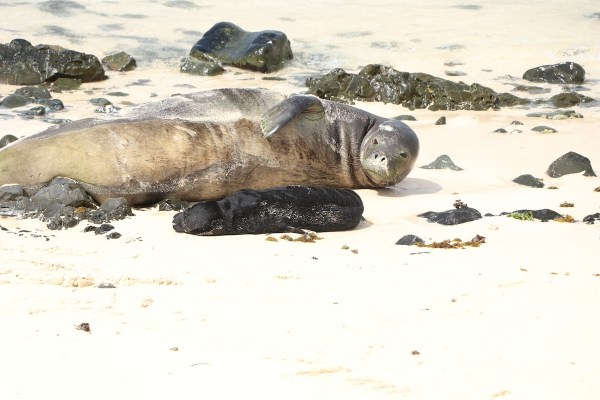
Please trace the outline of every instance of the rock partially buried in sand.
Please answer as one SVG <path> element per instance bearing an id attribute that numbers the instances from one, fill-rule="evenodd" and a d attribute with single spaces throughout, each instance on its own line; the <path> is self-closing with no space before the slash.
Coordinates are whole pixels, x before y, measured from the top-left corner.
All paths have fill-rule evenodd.
<path id="1" fill-rule="evenodd" d="M 15 39 L 7 44 L 0 44 L 0 83 L 16 85 L 33 85 L 45 82 L 52 82 L 58 78 L 63 77 L 77 78 L 84 82 L 100 81 L 106 78 L 103 68 L 99 60 L 95 56 L 61 48 L 57 46 L 41 45 L 34 46 L 25 39 Z"/>
<path id="2" fill-rule="evenodd" d="M 533 177 L 531 174 L 525 174 L 517 177 L 512 181 L 521 185 L 527 186 L 535 188 L 543 188 L 544 184 L 541 179 Z"/>
<path id="3" fill-rule="evenodd" d="M 256 32 L 247 32 L 231 22 L 221 22 L 214 25 L 192 48 L 189 55 L 193 58 L 211 62 L 220 62 L 241 68 L 267 73 L 281 69 L 287 61 L 292 59 L 293 55 L 289 41 L 283 32 L 271 30 Z"/>
<path id="4" fill-rule="evenodd" d="M 504 212 L 499 215 L 517 216 L 522 215 L 520 216 L 529 215 L 532 217 L 531 218 L 540 220 L 544 222 L 558 218 L 562 218 L 562 215 L 552 210 L 548 209 L 531 210 L 529 209 L 520 209 L 522 210 L 517 210 L 510 213 Z M 527 219 L 525 218 L 514 218 L 517 219 Z"/>
<path id="5" fill-rule="evenodd" d="M 319 232 L 347 230 L 352 229 L 359 224 L 364 209 L 361 199 L 354 191 L 347 189 L 319 188 L 300 186 L 288 186 L 258 191 L 252 190 L 242 190 L 220 200 L 200 202 L 182 212 L 175 215 L 173 219 L 173 228 L 178 232 L 209 236 L 219 235 L 252 234 L 283 232 L 303 233 L 307 230 Z"/>
<path id="6" fill-rule="evenodd" d="M 543 125 L 538 125 L 540 126 L 536 126 L 531 129 L 533 131 L 545 134 L 550 133 L 556 133 L 557 131 L 557 130 L 551 127 Z"/>
<path id="7" fill-rule="evenodd" d="M 438 157 L 431 163 L 420 167 L 420 168 L 425 169 L 449 169 L 457 171 L 461 171 L 463 169 L 455 165 L 448 155 L 443 154 Z"/>
<path id="8" fill-rule="evenodd" d="M 586 104 L 595 102 L 595 99 L 576 93 L 569 92 L 567 93 L 562 93 L 555 95 L 550 98 L 551 103 L 556 107 L 561 108 L 565 108 L 575 106 L 581 103 Z"/>
<path id="9" fill-rule="evenodd" d="M 407 235 L 405 235 L 398 240 L 395 244 L 398 245 L 404 245 L 409 246 L 414 245 L 418 243 L 424 243 L 424 240 L 422 239 L 418 236 L 411 234 Z"/>
<path id="10" fill-rule="evenodd" d="M 428 222 L 437 223 L 444 225 L 453 225 L 460 224 L 476 220 L 482 218 L 482 216 L 478 210 L 468 207 L 463 207 L 441 212 L 436 212 L 430 211 L 418 215 L 418 217 L 426 218 Z"/>
<path id="11" fill-rule="evenodd" d="M 596 175 L 588 158 L 574 152 L 568 152 L 551 163 L 546 173 L 551 177 L 556 178 L 568 174 L 572 174 L 582 172 L 584 176 L 590 176 L 595 177 Z"/>
<path id="12" fill-rule="evenodd" d="M 561 120 L 572 119 L 583 118 L 582 114 L 579 113 L 573 110 L 556 110 L 558 111 L 546 113 L 540 112 L 529 113 L 525 116 L 532 117 L 536 117 L 548 119 L 553 120 Z"/>
<path id="13" fill-rule="evenodd" d="M 579 64 L 572 62 L 565 62 L 549 65 L 545 65 L 533 68 L 526 71 L 523 76 L 523 79 L 535 82 L 556 83 L 583 83 L 585 76 L 585 70 Z"/>

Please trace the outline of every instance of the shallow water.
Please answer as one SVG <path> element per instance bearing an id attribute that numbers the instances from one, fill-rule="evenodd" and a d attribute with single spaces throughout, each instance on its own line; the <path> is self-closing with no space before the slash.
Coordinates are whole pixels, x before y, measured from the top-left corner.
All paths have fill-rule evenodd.
<path id="1" fill-rule="evenodd" d="M 434 1 L 418 4 L 413 1 L 347 1 L 335 0 L 326 2 L 230 1 L 211 2 L 178 0 L 170 1 L 63 1 L 0 3 L 0 42 L 6 43 L 15 38 L 24 38 L 35 44 L 44 43 L 55 44 L 101 57 L 124 50 L 138 59 L 138 73 L 160 69 L 177 72 L 179 62 L 206 30 L 218 21 L 232 21 L 248 31 L 271 29 L 284 31 L 290 39 L 295 58 L 290 67 L 275 74 L 289 79 L 288 84 L 303 90 L 303 75 L 326 72 L 338 66 L 354 72 L 368 63 L 388 64 L 397 69 L 412 72 L 425 72 L 442 77 L 447 70 L 467 73 L 461 80 L 492 85 L 499 92 L 509 77 L 520 77 L 526 69 L 539 65 L 567 61 L 579 62 L 586 70 L 588 81 L 596 88 L 600 75 L 600 48 L 597 44 L 600 31 L 599 4 L 595 1 L 530 1 L 526 3 L 515 1 L 475 1 L 466 3 L 449 1 Z M 215 79 L 220 85 L 248 78 L 245 73 L 236 76 L 239 71 L 230 69 L 223 79 L 205 78 L 196 86 L 213 86 Z M 182 75 L 182 82 L 189 80 L 190 76 Z M 2 86 L 2 95 L 10 90 Z M 155 78 L 152 84 L 161 85 Z"/>

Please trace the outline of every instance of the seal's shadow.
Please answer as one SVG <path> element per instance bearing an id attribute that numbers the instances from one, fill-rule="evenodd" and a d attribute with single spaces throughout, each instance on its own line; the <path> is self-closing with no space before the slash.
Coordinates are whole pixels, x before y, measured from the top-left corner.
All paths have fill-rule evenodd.
<path id="1" fill-rule="evenodd" d="M 442 186 L 437 183 L 428 180 L 415 178 L 407 178 L 400 183 L 394 186 L 380 189 L 376 189 L 379 196 L 390 197 L 402 197 L 416 195 L 430 194 L 435 193 L 441 190 Z"/>

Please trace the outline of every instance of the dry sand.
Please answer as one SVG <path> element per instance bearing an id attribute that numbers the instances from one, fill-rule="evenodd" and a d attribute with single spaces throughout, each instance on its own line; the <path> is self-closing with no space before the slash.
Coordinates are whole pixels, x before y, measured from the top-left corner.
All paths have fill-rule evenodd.
<path id="1" fill-rule="evenodd" d="M 580 222 L 585 215 L 600 212 L 600 178 L 575 174 L 553 179 L 544 174 L 551 161 L 571 150 L 588 157 L 600 175 L 599 113 L 597 108 L 573 108 L 586 116 L 580 120 L 550 121 L 524 116 L 533 110 L 517 108 L 483 112 L 435 112 L 361 102 L 356 106 L 388 117 L 412 113 L 418 121 L 409 123 L 421 138 L 420 167 L 447 153 L 463 171 L 415 169 L 403 183 L 385 190 L 358 190 L 365 204 L 364 222 L 354 231 L 319 234 L 323 239 L 313 243 L 267 241 L 265 235 L 202 237 L 178 234 L 171 229 L 172 212 L 135 209 L 135 217 L 113 223 L 123 237 L 114 240 L 81 231 L 86 224 L 67 230 L 50 232 L 40 220 L 0 219 L 0 279 L 0 399 L 105 399 L 109 398 L 246 399 L 595 399 L 600 397 L 600 318 L 600 223 L 590 225 Z M 68 106 L 63 116 L 74 119 L 95 115 L 87 100 L 118 89 L 131 96 L 111 99 L 121 106 L 214 87 L 261 86 L 288 93 L 304 90 L 287 82 L 263 81 L 259 76 L 234 70 L 217 79 L 189 76 L 163 64 L 126 73 L 109 73 L 110 80 L 86 85 L 81 90 L 56 96 Z M 447 41 L 467 44 L 461 67 L 471 75 L 466 79 L 508 91 L 495 77 L 503 72 L 516 74 L 536 65 L 561 61 L 563 49 L 583 46 L 590 86 L 592 97 L 600 95 L 598 57 L 590 37 L 540 51 L 531 35 L 524 35 L 535 50 L 509 65 L 510 45 L 502 49 L 498 70 L 486 75 L 472 47 L 477 45 L 467 30 Z M 545 208 L 572 215 L 578 223 L 531 222 L 496 216 L 454 226 L 431 224 L 416 214 L 450 209 L 457 198 L 484 213 Z M 394 245 L 404 234 L 416 234 L 429 242 L 484 235 L 486 242 L 476 249 L 433 249 Z M 439 75 L 449 53 L 428 46 L 426 24 L 415 26 L 415 36 L 425 39 L 404 44 L 428 49 L 435 61 L 420 70 Z M 15 119 L 0 120 L 0 134 L 28 135 L 46 128 L 47 123 Z M 515 184 L 511 180 L 528 172 L 558 190 L 535 189 Z M 292 40 L 304 37 L 301 27 L 280 21 Z M 552 125 L 559 133 L 541 134 L 530 131 L 536 125 Z M 418 56 L 414 67 L 393 66 L 414 72 L 426 62 Z M 126 86 L 140 79 L 151 79 L 152 86 Z M 15 87 L 0 84 L 0 95 L 12 93 Z M 364 30 L 375 30 L 377 21 L 366 20 Z M 1 43 L 15 38 L 3 31 Z M 433 125 L 444 114 L 447 125 Z M 507 134 L 492 133 L 501 126 L 509 130 Z M 573 208 L 558 207 L 565 201 L 575 203 Z M 513 22 L 527 24 L 519 13 Z M 180 83 L 192 84 L 193 88 L 175 88 Z M 309 40 L 298 45 L 309 52 Z M 76 50 L 96 43 L 84 41 Z M 309 11 L 297 5 L 299 16 Z M 237 22 L 250 24 L 250 15 Z M 89 323 L 89 332 L 77 328 Z M 385 53 L 378 47 L 372 57 Z M 509 125 L 515 119 L 525 125 Z M 351 17 L 360 18 L 359 9 Z"/>

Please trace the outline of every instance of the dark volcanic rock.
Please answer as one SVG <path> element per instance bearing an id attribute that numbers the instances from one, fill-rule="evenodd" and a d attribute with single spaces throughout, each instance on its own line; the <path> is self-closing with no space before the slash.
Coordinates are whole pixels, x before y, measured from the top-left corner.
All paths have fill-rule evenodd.
<path id="1" fill-rule="evenodd" d="M 187 58 L 182 61 L 180 68 L 180 71 L 183 72 L 197 75 L 208 76 L 214 76 L 222 73 L 225 71 L 218 62 L 212 61 L 206 61 L 200 60 L 193 58 Z"/>
<path id="2" fill-rule="evenodd" d="M 543 125 L 539 125 L 532 128 L 531 130 L 534 131 L 546 134 L 547 133 L 556 133 L 557 131 L 557 130 L 551 127 Z"/>
<path id="3" fill-rule="evenodd" d="M 547 221 L 562 217 L 562 215 L 552 210 L 548 209 L 533 210 L 525 209 L 517 210 L 510 213 L 505 212 L 500 215 L 516 214 L 520 214 L 531 213 L 532 217 L 535 219 L 541 220 L 543 222 L 547 222 Z"/>
<path id="4" fill-rule="evenodd" d="M 76 207 L 95 208 L 95 202 L 83 188 L 75 181 L 65 178 L 55 178 L 49 185 L 38 190 L 31 198 L 32 203 L 40 213 L 47 217 L 56 215 L 60 215 L 65 207 L 78 208 Z"/>
<path id="5" fill-rule="evenodd" d="M 551 163 L 547 171 L 548 175 L 554 178 L 569 174 L 584 172 L 583 176 L 596 176 L 588 158 L 574 152 L 568 152 Z"/>
<path id="6" fill-rule="evenodd" d="M 513 182 L 523 185 L 535 188 L 543 188 L 544 184 L 541 179 L 533 177 L 533 176 L 529 174 L 525 174 L 517 177 L 518 178 L 513 179 Z"/>
<path id="7" fill-rule="evenodd" d="M 0 148 L 2 148 L 11 143 L 19 139 L 16 136 L 8 134 L 8 135 L 3 136 L 0 140 Z"/>
<path id="8" fill-rule="evenodd" d="M 36 86 L 26 86 L 28 87 L 23 87 L 16 89 L 14 93 L 22 95 L 28 97 L 38 99 L 49 99 L 53 98 L 47 88 Z"/>
<path id="9" fill-rule="evenodd" d="M 6 97 L 0 101 L 0 107 L 9 109 L 11 108 L 15 108 L 23 106 L 28 104 L 32 101 L 29 98 L 20 94 L 11 94 Z"/>
<path id="10" fill-rule="evenodd" d="M 591 103 L 595 101 L 595 99 L 580 94 L 578 93 L 569 92 L 565 93 L 561 93 L 553 96 L 549 99 L 555 107 L 562 108 L 571 107 L 577 105 L 581 103 Z"/>
<path id="11" fill-rule="evenodd" d="M 394 244 L 399 245 L 408 245 L 406 246 L 414 245 L 417 243 L 424 243 L 423 239 L 415 235 L 409 234 L 410 235 L 405 235 L 401 238 Z"/>
<path id="12" fill-rule="evenodd" d="M 53 88 L 55 91 L 70 90 L 75 90 L 79 88 L 83 82 L 79 79 L 59 77 L 61 78 L 56 79 L 53 84 Z"/>
<path id="13" fill-rule="evenodd" d="M 446 125 L 446 118 L 447 117 L 444 116 L 440 117 L 437 121 L 436 119 L 435 125 Z"/>
<path id="14" fill-rule="evenodd" d="M 463 169 L 455 165 L 448 155 L 445 154 L 438 157 L 431 163 L 427 165 L 422 166 L 419 168 L 428 169 L 449 169 L 457 171 L 461 171 Z"/>
<path id="15" fill-rule="evenodd" d="M 221 22 L 214 25 L 192 48 L 190 52 L 190 57 L 205 61 L 220 62 L 238 67 L 266 73 L 274 71 L 283 67 L 285 62 L 293 58 L 290 42 L 283 32 L 270 30 L 255 32 L 248 32 L 229 22 Z"/>
<path id="16" fill-rule="evenodd" d="M 600 213 L 594 213 L 596 214 L 592 214 L 585 216 L 582 221 L 588 224 L 595 224 L 593 223 L 597 220 L 600 220 Z"/>
<path id="17" fill-rule="evenodd" d="M 472 221 L 482 218 L 482 216 L 478 210 L 468 207 L 463 207 L 441 212 L 436 212 L 430 211 L 418 215 L 418 217 L 426 218 L 428 222 L 433 222 L 445 225 L 454 225 Z"/>
<path id="18" fill-rule="evenodd" d="M 45 82 L 52 82 L 61 77 L 77 78 L 84 82 L 98 81 L 106 78 L 103 67 L 97 57 L 71 50 L 63 49 L 56 46 L 42 45 L 33 46 L 30 42 L 22 39 L 16 39 L 7 44 L 0 44 L 0 83 L 19 85 L 33 85 Z"/>
<path id="19" fill-rule="evenodd" d="M 571 62 L 566 62 L 550 65 L 546 65 L 533 68 L 526 71 L 523 76 L 523 79 L 536 82 L 557 83 L 583 83 L 585 76 L 585 71 L 579 64 Z"/>
<path id="20" fill-rule="evenodd" d="M 369 101 L 380 101 L 386 103 L 400 104 L 410 109 L 427 108 L 431 110 L 484 110 L 529 103 L 529 100 L 520 98 L 506 93 L 499 94 L 488 88 L 476 83 L 469 85 L 463 82 L 455 82 L 423 73 L 411 73 L 398 71 L 390 67 L 376 64 L 366 65 L 358 74 L 351 74 L 339 68 L 331 71 L 323 77 L 309 77 L 306 83 L 309 89 L 308 93 L 323 98 L 337 101 L 350 102 L 354 100 Z"/>
<path id="21" fill-rule="evenodd" d="M 121 197 L 119 198 L 110 198 L 106 200 L 101 204 L 100 209 L 104 211 L 109 215 L 110 219 L 123 219 L 128 216 L 132 216 L 134 215 L 126 199 Z"/>
<path id="22" fill-rule="evenodd" d="M 560 120 L 571 119 L 584 118 L 581 114 L 573 110 L 556 110 L 558 111 L 546 113 L 540 112 L 529 113 L 525 116 L 531 117 L 535 117 L 548 119 L 553 120 Z"/>
<path id="23" fill-rule="evenodd" d="M 0 202 L 11 201 L 17 200 L 19 198 L 25 196 L 25 192 L 23 188 L 19 185 L 15 184 L 6 185 L 0 186 Z"/>
<path id="24" fill-rule="evenodd" d="M 108 70 L 119 71 L 129 71 L 134 69 L 137 65 L 136 60 L 130 55 L 124 52 L 120 52 L 115 54 L 107 56 L 102 59 L 102 64 L 106 66 Z"/>

